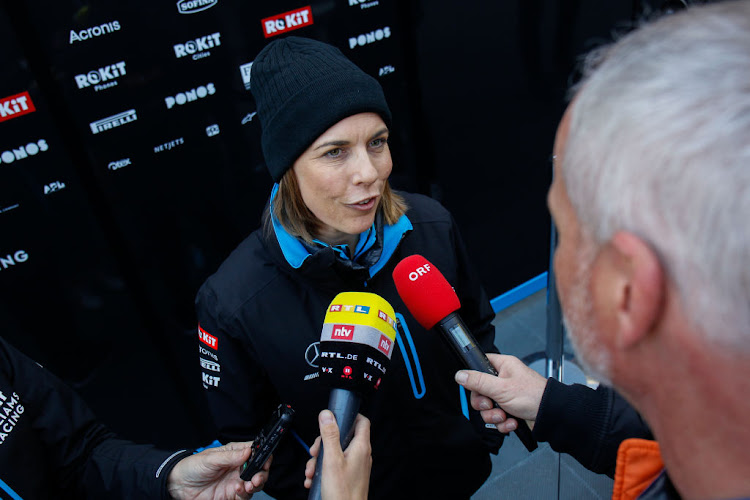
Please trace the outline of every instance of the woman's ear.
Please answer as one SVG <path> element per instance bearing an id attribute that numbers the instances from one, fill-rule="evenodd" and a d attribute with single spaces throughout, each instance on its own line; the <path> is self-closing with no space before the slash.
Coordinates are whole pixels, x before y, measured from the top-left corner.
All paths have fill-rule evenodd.
<path id="1" fill-rule="evenodd" d="M 665 280 L 664 271 L 658 256 L 648 243 L 632 233 L 625 231 L 619 231 L 603 247 L 594 266 L 594 285 L 595 301 L 607 319 L 603 324 L 605 328 L 611 328 L 615 345 L 624 349 L 629 349 L 648 336 L 661 316 L 665 297 Z"/>

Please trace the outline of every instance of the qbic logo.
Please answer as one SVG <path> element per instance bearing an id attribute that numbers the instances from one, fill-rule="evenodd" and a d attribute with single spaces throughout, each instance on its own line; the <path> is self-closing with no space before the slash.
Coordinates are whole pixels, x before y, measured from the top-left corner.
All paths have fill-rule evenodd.
<path id="1" fill-rule="evenodd" d="M 0 164 L 4 163 L 9 164 L 17 160 L 21 160 L 45 151 L 49 149 L 48 145 L 44 139 L 37 140 L 39 141 L 29 143 L 24 146 L 20 146 L 12 151 L 4 151 L 0 153 Z"/>
<path id="2" fill-rule="evenodd" d="M 393 342 L 387 337 L 383 335 L 382 334 L 378 345 L 378 349 L 382 352 L 387 355 L 389 355 Z"/>
<path id="3" fill-rule="evenodd" d="M 391 36 L 391 32 L 390 27 L 383 27 L 385 28 L 374 30 L 369 33 L 361 34 L 355 37 L 349 37 L 349 44 L 351 50 L 358 46 L 363 46 L 380 41 Z"/>
<path id="4" fill-rule="evenodd" d="M 302 8 L 290 11 L 263 19 L 261 21 L 265 38 L 271 37 L 307 26 L 314 24 L 310 5 Z"/>
<path id="5" fill-rule="evenodd" d="M 65 188 L 67 186 L 62 182 L 60 181 L 56 181 L 51 183 L 44 186 L 44 195 L 47 195 L 53 192 L 58 191 L 59 191 Z"/>
<path id="6" fill-rule="evenodd" d="M 348 325 L 333 325 L 332 338 L 334 340 L 353 340 L 354 326 Z"/>
<path id="7" fill-rule="evenodd" d="M 131 165 L 131 159 L 129 158 L 125 158 L 127 159 L 123 159 L 116 161 L 110 162 L 108 165 L 108 169 L 111 170 L 117 170 L 126 166 Z"/>
<path id="8" fill-rule="evenodd" d="M 206 133 L 208 137 L 212 137 L 217 135 L 220 133 L 220 129 L 218 124 L 214 124 L 209 126 L 206 128 Z"/>
<path id="9" fill-rule="evenodd" d="M 203 85 L 185 92 L 181 92 L 172 97 L 173 96 L 165 97 L 165 102 L 168 109 L 172 109 L 176 103 L 178 105 L 183 105 L 188 102 L 192 102 L 206 97 L 215 94 L 216 90 L 213 83 L 209 83 L 204 86 Z"/>
<path id="10" fill-rule="evenodd" d="M 218 0 L 179 0 L 177 3 L 177 9 L 180 14 L 192 14 L 206 10 L 218 4 Z"/>
<path id="11" fill-rule="evenodd" d="M 74 30 L 70 30 L 69 44 L 79 41 L 84 41 L 96 37 L 108 34 L 121 29 L 120 22 L 116 20 L 101 25 L 85 29 L 78 32 Z"/>
<path id="12" fill-rule="evenodd" d="M 35 107 L 27 91 L 21 93 L 0 99 L 0 122 L 1 122 L 25 115 L 36 111 Z"/>
<path id="13" fill-rule="evenodd" d="M 78 74 L 74 78 L 79 90 L 93 85 L 96 92 L 116 86 L 118 82 L 114 80 L 119 77 L 126 74 L 126 66 L 124 60 L 123 61 L 103 67 L 96 70 L 90 71 L 86 74 Z"/>
<path id="14" fill-rule="evenodd" d="M 12 254 L 8 254 L 4 257 L 0 256 L 0 271 L 7 269 L 11 266 L 13 266 L 18 263 L 22 263 L 27 261 L 29 256 L 24 250 L 19 250 Z"/>
<path id="15" fill-rule="evenodd" d="M 173 47 L 176 57 L 180 58 L 191 54 L 193 60 L 200 59 L 211 55 L 210 49 L 221 45 L 220 38 L 220 32 L 215 32 L 215 33 L 197 38 L 183 43 L 174 45 Z"/>
<path id="16" fill-rule="evenodd" d="M 200 341 L 209 347 L 215 350 L 218 350 L 218 339 L 207 332 L 199 326 L 198 335 Z"/>

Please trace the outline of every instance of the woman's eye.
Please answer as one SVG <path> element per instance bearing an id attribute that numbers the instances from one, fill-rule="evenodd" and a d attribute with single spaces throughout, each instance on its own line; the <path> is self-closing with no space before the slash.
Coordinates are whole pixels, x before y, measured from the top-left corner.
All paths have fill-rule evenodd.
<path id="1" fill-rule="evenodd" d="M 326 155 L 327 156 L 331 158 L 338 158 L 342 153 L 343 152 L 341 148 L 336 148 L 327 152 Z"/>
<path id="2" fill-rule="evenodd" d="M 382 147 L 386 144 L 387 140 L 388 139 L 383 138 L 379 138 L 372 141 L 371 140 L 370 146 L 374 148 L 378 148 Z"/>

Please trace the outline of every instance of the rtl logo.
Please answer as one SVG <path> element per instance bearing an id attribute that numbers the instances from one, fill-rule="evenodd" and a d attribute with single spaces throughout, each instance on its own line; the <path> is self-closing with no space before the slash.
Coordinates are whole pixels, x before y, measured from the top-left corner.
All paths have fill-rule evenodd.
<path id="1" fill-rule="evenodd" d="M 378 349 L 384 353 L 384 354 L 389 355 L 392 345 L 392 341 L 387 337 L 383 335 L 382 334 L 379 342 Z"/>
<path id="2" fill-rule="evenodd" d="M 199 325 L 199 340 L 214 350 L 218 350 L 218 339 L 210 334 L 204 330 Z"/>
<path id="3" fill-rule="evenodd" d="M 302 8 L 269 17 L 261 20 L 265 38 L 267 38 L 314 24 L 310 5 Z"/>
<path id="4" fill-rule="evenodd" d="M 353 338 L 354 326 L 348 325 L 333 325 L 332 340 L 352 340 Z"/>
<path id="5" fill-rule="evenodd" d="M 26 91 L 21 93 L 0 99 L 0 122 L 28 114 L 36 111 L 35 107 L 30 97 L 29 93 Z"/>

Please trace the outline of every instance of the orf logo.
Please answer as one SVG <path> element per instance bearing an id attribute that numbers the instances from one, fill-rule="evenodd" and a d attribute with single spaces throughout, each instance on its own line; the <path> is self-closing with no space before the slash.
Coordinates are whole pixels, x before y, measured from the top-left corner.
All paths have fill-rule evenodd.
<path id="1" fill-rule="evenodd" d="M 218 339 L 210 334 L 204 330 L 199 326 L 199 330 L 198 332 L 200 341 L 205 344 L 209 347 L 215 350 L 218 350 Z"/>
<path id="2" fill-rule="evenodd" d="M 354 326 L 350 325 L 333 325 L 332 340 L 352 340 L 353 338 Z"/>
<path id="3" fill-rule="evenodd" d="M 384 353 L 384 354 L 389 355 L 390 351 L 392 347 L 392 342 L 389 338 L 382 334 L 378 345 L 378 349 Z"/>
<path id="4" fill-rule="evenodd" d="M 421 276 L 428 273 L 431 269 L 430 264 L 423 264 L 425 265 L 419 267 L 414 271 L 412 271 L 409 275 L 410 282 L 411 281 L 415 281 Z"/>

